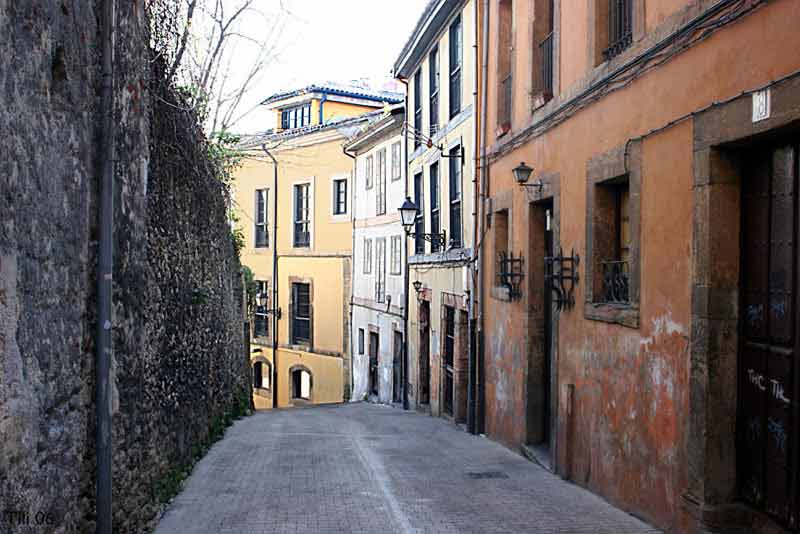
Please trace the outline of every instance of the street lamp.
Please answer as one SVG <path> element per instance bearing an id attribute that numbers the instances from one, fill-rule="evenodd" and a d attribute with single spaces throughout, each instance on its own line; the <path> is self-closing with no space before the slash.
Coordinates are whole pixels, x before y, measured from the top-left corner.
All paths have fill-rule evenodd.
<path id="1" fill-rule="evenodd" d="M 265 292 L 258 292 L 256 295 L 256 303 L 259 308 L 266 308 L 268 301 L 269 295 Z M 279 319 L 281 318 L 282 312 L 280 307 L 276 308 L 270 309 L 263 309 L 261 313 L 268 315 L 275 315 Z"/>
<path id="2" fill-rule="evenodd" d="M 531 184 L 527 183 L 534 170 L 534 168 L 527 165 L 522 161 L 519 165 L 512 170 L 514 178 L 518 185 L 524 188 L 526 187 L 537 188 L 540 195 L 545 184 L 540 179 Z"/>
<path id="3" fill-rule="evenodd" d="M 415 223 L 418 212 L 418 208 L 408 196 L 399 209 L 401 218 L 401 222 L 408 237 L 413 238 L 421 237 L 423 239 L 430 242 L 435 245 L 443 247 L 446 243 L 446 233 L 443 229 L 442 232 L 437 234 L 427 233 L 420 233 L 412 232 L 411 230 Z"/>

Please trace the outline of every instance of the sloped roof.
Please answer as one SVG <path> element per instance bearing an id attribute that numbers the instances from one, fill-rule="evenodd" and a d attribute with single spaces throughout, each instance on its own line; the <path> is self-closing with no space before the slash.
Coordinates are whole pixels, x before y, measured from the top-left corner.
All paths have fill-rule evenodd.
<path id="1" fill-rule="evenodd" d="M 275 93 L 260 103 L 263 105 L 304 94 L 313 93 L 319 93 L 326 94 L 371 100 L 377 102 L 388 102 L 394 104 L 399 103 L 404 101 L 404 94 L 388 91 L 378 90 L 366 87 L 354 85 L 342 84 L 334 82 L 327 82 L 319 84 L 313 84 L 306 87 Z"/>
<path id="2" fill-rule="evenodd" d="M 394 63 L 393 70 L 395 76 L 407 79 L 412 75 L 412 71 L 420 62 L 426 52 L 433 42 L 444 29 L 447 22 L 452 14 L 463 7 L 466 0 L 430 0 L 420 17 L 411 34 Z"/>
<path id="3" fill-rule="evenodd" d="M 384 110 L 377 110 L 356 116 L 343 118 L 333 119 L 321 124 L 311 125 L 299 128 L 277 132 L 270 130 L 257 134 L 247 136 L 243 136 L 238 146 L 241 149 L 246 149 L 255 148 L 265 143 L 300 137 L 332 129 L 357 127 L 362 123 L 378 120 L 383 116 Z"/>

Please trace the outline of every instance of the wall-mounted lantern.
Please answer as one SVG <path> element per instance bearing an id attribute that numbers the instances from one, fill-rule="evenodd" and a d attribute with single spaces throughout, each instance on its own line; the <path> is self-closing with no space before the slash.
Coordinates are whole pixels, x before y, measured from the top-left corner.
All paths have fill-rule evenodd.
<path id="1" fill-rule="evenodd" d="M 264 292 L 260 292 L 256 294 L 256 304 L 261 308 L 266 308 L 268 301 L 268 294 Z M 269 315 L 271 314 L 276 315 L 279 320 L 282 316 L 282 312 L 280 307 L 274 309 L 264 309 L 262 313 Z"/>
<path id="2" fill-rule="evenodd" d="M 527 165 L 523 161 L 518 166 L 513 169 L 514 178 L 518 185 L 524 188 L 536 188 L 540 196 L 545 183 L 540 179 L 528 185 L 528 181 L 533 173 L 534 168 Z"/>
<path id="3" fill-rule="evenodd" d="M 401 217 L 401 222 L 408 237 L 413 238 L 420 237 L 426 241 L 431 242 L 436 248 L 444 248 L 446 242 L 446 233 L 443 229 L 440 234 L 422 233 L 418 234 L 411 231 L 415 223 L 418 212 L 418 208 L 408 196 L 402 205 L 399 209 Z"/>

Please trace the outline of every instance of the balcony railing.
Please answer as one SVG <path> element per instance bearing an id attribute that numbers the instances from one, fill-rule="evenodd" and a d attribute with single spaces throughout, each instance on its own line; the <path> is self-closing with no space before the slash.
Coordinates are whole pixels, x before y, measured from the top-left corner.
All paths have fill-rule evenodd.
<path id="1" fill-rule="evenodd" d="M 501 104 L 499 108 L 498 123 L 501 126 L 510 124 L 511 118 L 512 97 L 513 85 L 513 78 L 511 74 L 509 74 L 501 81 Z"/>
<path id="2" fill-rule="evenodd" d="M 632 0 L 609 0 L 609 14 L 608 18 L 609 22 L 609 46 L 603 53 L 605 59 L 609 60 L 618 55 L 632 43 L 632 33 L 633 19 Z"/>
<path id="3" fill-rule="evenodd" d="M 629 287 L 629 265 L 628 261 L 605 261 L 601 263 L 603 279 L 602 290 L 602 302 L 611 303 L 626 304 L 630 302 Z"/>
<path id="4" fill-rule="evenodd" d="M 539 45 L 540 72 L 539 89 L 544 95 L 548 100 L 553 95 L 553 33 L 551 32 Z"/>

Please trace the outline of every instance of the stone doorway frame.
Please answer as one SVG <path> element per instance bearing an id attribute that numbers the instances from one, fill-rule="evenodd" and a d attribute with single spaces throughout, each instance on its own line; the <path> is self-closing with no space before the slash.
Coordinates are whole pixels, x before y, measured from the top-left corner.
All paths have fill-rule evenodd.
<path id="1" fill-rule="evenodd" d="M 771 113 L 769 119 L 752 122 L 752 91 L 702 110 L 694 115 L 693 128 L 694 178 L 693 182 L 692 291 L 689 421 L 687 444 L 688 487 L 682 498 L 684 507 L 698 522 L 700 527 L 715 527 L 749 521 L 750 510 L 737 505 L 736 454 L 736 433 L 738 372 L 738 326 L 741 178 L 741 168 L 738 150 L 770 136 L 800 130 L 800 74 L 793 74 L 770 86 Z"/>

